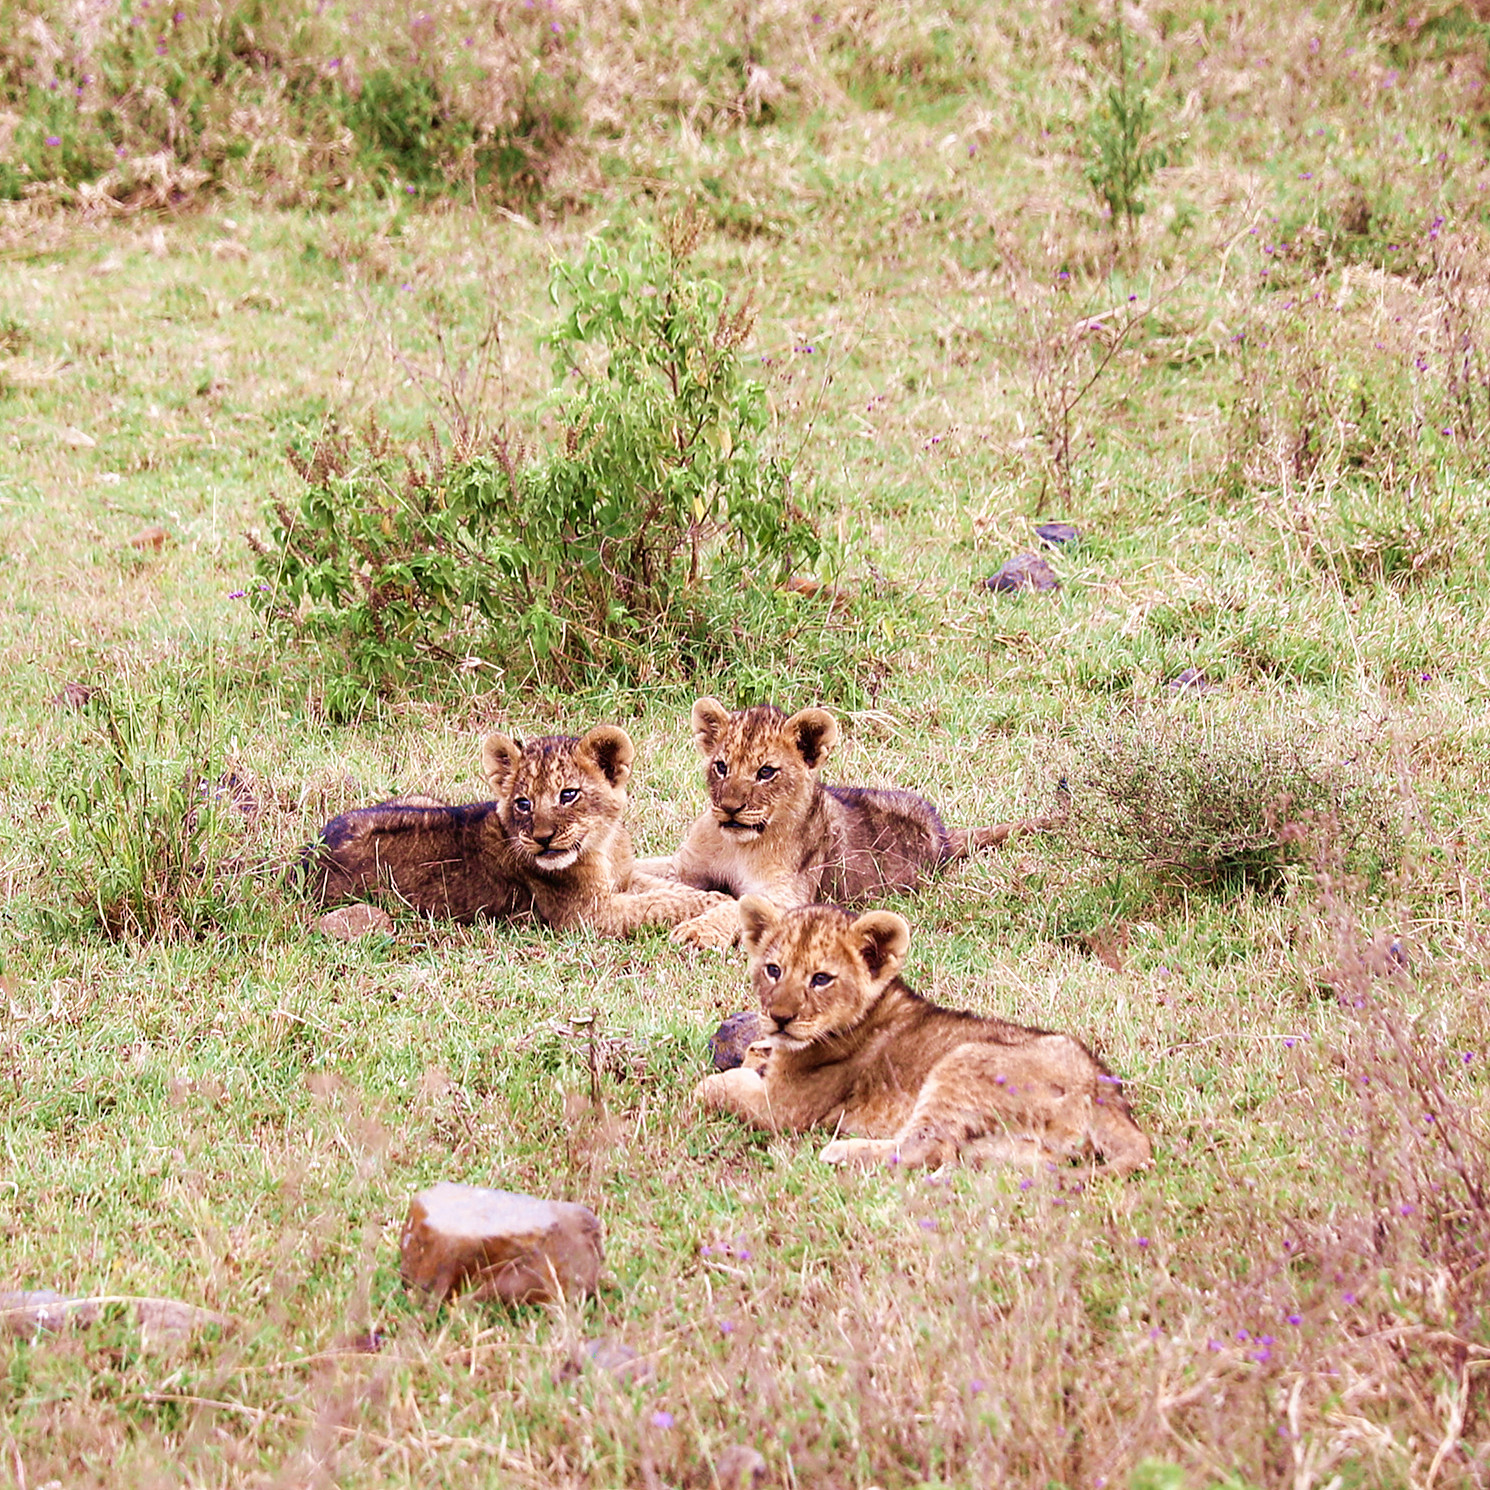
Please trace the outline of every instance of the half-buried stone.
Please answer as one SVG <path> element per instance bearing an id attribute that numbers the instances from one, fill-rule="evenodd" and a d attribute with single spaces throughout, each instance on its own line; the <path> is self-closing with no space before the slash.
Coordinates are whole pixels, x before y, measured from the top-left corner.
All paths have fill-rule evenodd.
<path id="1" fill-rule="evenodd" d="M 437 1302 L 457 1294 L 512 1303 L 538 1303 L 596 1290 L 603 1259 L 600 1221 L 594 1213 L 580 1204 L 545 1200 L 518 1193 L 445 1182 L 416 1194 L 401 1236 L 401 1270 L 405 1285 Z"/>

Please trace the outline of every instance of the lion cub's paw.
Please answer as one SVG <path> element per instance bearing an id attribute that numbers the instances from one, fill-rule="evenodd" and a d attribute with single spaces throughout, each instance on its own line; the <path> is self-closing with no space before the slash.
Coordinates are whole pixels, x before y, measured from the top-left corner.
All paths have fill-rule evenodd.
<path id="1" fill-rule="evenodd" d="M 734 899 L 726 899 L 725 903 L 713 907 L 708 911 L 679 923 L 671 932 L 671 940 L 681 945 L 724 951 L 732 947 L 739 938 L 741 929 Z"/>
<path id="2" fill-rule="evenodd" d="M 764 1077 L 776 1046 L 772 1036 L 753 1041 L 745 1050 L 741 1067 Z"/>
<path id="3" fill-rule="evenodd" d="M 894 1140 L 882 1140 L 851 1138 L 835 1140 L 827 1145 L 822 1151 L 820 1157 L 824 1163 L 842 1166 L 867 1166 L 896 1161 L 896 1144 Z"/>

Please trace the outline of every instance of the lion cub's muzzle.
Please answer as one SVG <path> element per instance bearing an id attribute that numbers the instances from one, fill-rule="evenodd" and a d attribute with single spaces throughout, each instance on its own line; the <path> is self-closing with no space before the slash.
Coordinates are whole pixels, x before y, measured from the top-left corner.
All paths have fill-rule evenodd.
<path id="1" fill-rule="evenodd" d="M 744 820 L 738 816 L 738 810 L 729 810 L 716 807 L 715 812 L 721 831 L 745 834 L 762 834 L 768 824 L 764 818 L 759 821 Z"/>
<path id="2" fill-rule="evenodd" d="M 533 833 L 523 833 L 519 835 L 521 846 L 530 854 L 535 867 L 545 872 L 554 873 L 560 872 L 572 866 L 579 856 L 580 843 L 569 841 L 554 843 L 556 833 L 543 836 Z"/>

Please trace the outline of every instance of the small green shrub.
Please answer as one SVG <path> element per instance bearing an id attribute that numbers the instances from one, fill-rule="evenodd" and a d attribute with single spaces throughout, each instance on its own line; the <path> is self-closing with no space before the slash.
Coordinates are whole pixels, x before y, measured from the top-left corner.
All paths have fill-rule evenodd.
<path id="1" fill-rule="evenodd" d="M 479 440 L 450 460 L 433 437 L 411 458 L 374 427 L 356 441 L 334 429 L 292 459 L 306 486 L 297 505 L 273 508 L 273 545 L 260 552 L 256 600 L 271 621 L 313 637 L 338 656 L 342 691 L 400 684 L 420 657 L 459 658 L 473 653 L 563 684 L 594 672 L 638 680 L 710 668 L 729 653 L 732 611 L 822 553 L 815 529 L 792 500 L 788 466 L 769 446 L 766 395 L 740 368 L 739 348 L 751 326 L 750 308 L 686 267 L 699 230 L 691 219 L 659 237 L 647 232 L 628 245 L 596 238 L 579 264 L 556 268 L 550 291 L 564 313 L 546 341 L 555 353 L 562 444 L 541 455 L 521 451 L 507 436 Z"/>
<path id="2" fill-rule="evenodd" d="M 1116 75 L 1093 112 L 1088 125 L 1089 158 L 1085 177 L 1098 198 L 1106 205 L 1114 232 L 1124 224 L 1131 243 L 1136 235 L 1137 220 L 1146 210 L 1145 193 L 1157 171 L 1170 162 L 1170 149 L 1159 142 L 1152 96 L 1131 53 L 1129 31 L 1119 18 L 1116 28 Z"/>
<path id="3" fill-rule="evenodd" d="M 183 680 L 144 697 L 122 692 L 99 694 L 90 706 L 94 725 L 77 750 L 59 761 L 61 771 L 50 789 L 67 834 L 58 873 L 64 893 L 64 908 L 48 912 L 60 930 L 98 929 L 114 939 L 178 938 L 220 927 L 247 879 L 234 829 L 243 819 L 235 799 L 237 782 L 226 770 L 216 731 L 217 702 L 209 681 Z"/>
<path id="4" fill-rule="evenodd" d="M 1342 842 L 1351 844 L 1361 868 L 1379 868 L 1391 831 L 1367 793 L 1348 784 L 1293 743 L 1244 729 L 1215 730 L 1171 718 L 1156 718 L 1085 736 L 1070 774 L 1071 806 L 1062 831 L 1086 851 L 1115 865 L 1141 868 L 1161 883 L 1200 891 L 1221 892 L 1246 887 L 1276 889 L 1293 858 L 1297 834 L 1285 831 L 1287 824 L 1327 815 L 1339 818 Z"/>

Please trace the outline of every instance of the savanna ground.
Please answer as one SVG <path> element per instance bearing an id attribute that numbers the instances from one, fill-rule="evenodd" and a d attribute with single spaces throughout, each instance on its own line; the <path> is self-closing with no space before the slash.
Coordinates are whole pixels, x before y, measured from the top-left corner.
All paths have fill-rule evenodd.
<path id="1" fill-rule="evenodd" d="M 1097 5 L 500 4 L 294 16 L 232 0 L 188 10 L 0 2 L 0 654 L 3 658 L 3 1287 L 190 1301 L 228 1317 L 176 1353 L 151 1350 L 122 1302 L 91 1330 L 5 1340 L 0 1462 L 18 1485 L 715 1485 L 729 1445 L 751 1445 L 780 1485 L 1449 1486 L 1490 1481 L 1490 1177 L 1486 1125 L 1490 368 L 1486 25 L 1482 6 Z M 896 906 L 914 925 L 909 981 L 943 1001 L 1077 1033 L 1120 1073 L 1157 1153 L 1151 1174 L 838 1174 L 807 1140 L 751 1134 L 690 1104 L 711 1028 L 745 1001 L 742 960 L 519 925 L 460 929 L 398 914 L 394 936 L 330 942 L 282 872 L 327 816 L 402 791 L 479 798 L 478 736 L 624 724 L 640 747 L 630 822 L 644 852 L 670 848 L 704 799 L 685 719 L 695 695 L 836 707 L 847 736 L 831 777 L 921 788 L 960 826 L 1071 804 L 1062 830 L 976 859 Z M 694 214 L 692 271 L 753 304 L 741 365 L 770 395 L 762 440 L 824 540 L 811 571 L 844 595 L 788 595 L 733 572 L 735 636 L 712 654 L 648 632 L 610 669 L 509 646 L 416 644 L 417 680 L 366 680 L 328 632 L 304 637 L 266 602 L 274 511 L 306 491 L 285 450 L 375 415 L 397 441 L 479 442 L 506 428 L 542 461 L 565 437 L 550 391 L 548 276 L 604 228 L 620 243 Z M 399 1287 L 396 1237 L 411 1194 L 446 1178 L 584 1201 L 607 1226 L 602 1293 L 560 1308 L 419 1310 Z M 1059 591 L 997 596 L 979 583 L 1052 518 L 1076 523 L 1084 540 L 1052 554 Z M 596 1339 L 639 1353 L 629 1374 L 586 1361 Z"/>

